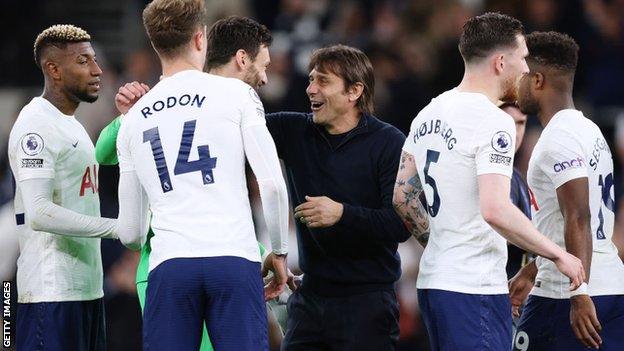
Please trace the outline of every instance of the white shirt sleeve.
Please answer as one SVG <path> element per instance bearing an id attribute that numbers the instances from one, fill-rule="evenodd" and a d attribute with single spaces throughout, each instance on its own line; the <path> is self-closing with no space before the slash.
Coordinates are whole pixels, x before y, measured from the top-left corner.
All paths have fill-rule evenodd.
<path id="1" fill-rule="evenodd" d="M 118 231 L 119 238 L 124 245 L 133 250 L 139 250 L 145 243 L 149 226 L 148 213 L 148 201 L 147 196 L 139 181 L 135 171 L 127 171 L 120 174 L 119 186 L 118 190 L 119 204 Z"/>
<path id="2" fill-rule="evenodd" d="M 132 160 L 131 152 L 130 141 L 127 137 L 127 131 L 129 123 L 127 118 L 124 118 L 119 129 L 116 142 L 116 146 L 119 164 L 120 173 L 133 171 L 135 170 L 133 161 Z"/>
<path id="3" fill-rule="evenodd" d="M 511 178 L 513 171 L 513 163 L 516 138 L 515 125 L 512 118 L 501 111 L 505 115 L 498 115 L 492 116 L 484 120 L 482 124 L 478 127 L 473 137 L 473 144 L 476 149 L 475 158 L 477 175 L 490 174 L 500 174 Z"/>
<path id="4" fill-rule="evenodd" d="M 402 148 L 402 150 L 410 154 L 411 155 L 415 155 L 415 151 L 414 150 L 415 144 L 414 139 L 416 131 L 415 128 L 416 120 L 419 118 L 415 118 L 412 122 L 410 128 L 410 130 Z"/>
<path id="5" fill-rule="evenodd" d="M 148 201 L 147 196 L 137 177 L 133 159 L 131 152 L 131 141 L 128 136 L 128 129 L 130 125 L 128 118 L 124 118 L 119 131 L 117 139 L 117 149 L 120 172 L 120 177 L 118 191 L 119 202 L 118 231 L 119 237 L 122 243 L 130 249 L 137 250 L 144 244 L 149 226 L 148 215 Z"/>
<path id="6" fill-rule="evenodd" d="M 55 175 L 55 164 L 59 151 L 57 146 L 54 142 L 55 138 L 51 135 L 52 131 L 44 126 L 33 125 L 29 129 L 21 138 L 15 150 L 16 162 L 18 170 L 15 176 L 17 181 L 38 178 L 47 178 L 52 179 Z"/>
<path id="7" fill-rule="evenodd" d="M 117 221 L 112 219 L 83 215 L 60 206 L 52 202 L 53 186 L 53 179 L 47 178 L 34 178 L 20 181 L 20 188 L 24 205 L 25 216 L 33 230 L 47 232 L 60 235 L 79 237 L 106 238 L 113 239 L 117 239 Z"/>
<path id="8" fill-rule="evenodd" d="M 563 130 L 550 130 L 548 136 L 543 136 L 544 148 L 541 159 L 539 162 L 539 167 L 554 185 L 557 188 L 569 181 L 577 178 L 588 177 L 588 164 L 580 141 L 573 135 Z"/>
<path id="9" fill-rule="evenodd" d="M 252 88 L 251 96 L 243 100 L 241 127 L 242 132 L 245 154 L 254 173 L 258 183 L 264 216 L 270 236 L 273 253 L 286 254 L 288 250 L 288 197 L 285 182 L 283 178 L 275 144 L 266 126 L 262 104 Z"/>
<path id="10" fill-rule="evenodd" d="M 241 119 L 241 130 L 254 126 L 266 126 L 265 111 L 262 103 L 259 97 L 256 92 L 253 88 L 249 87 L 248 90 L 243 97 L 243 103 Z"/>

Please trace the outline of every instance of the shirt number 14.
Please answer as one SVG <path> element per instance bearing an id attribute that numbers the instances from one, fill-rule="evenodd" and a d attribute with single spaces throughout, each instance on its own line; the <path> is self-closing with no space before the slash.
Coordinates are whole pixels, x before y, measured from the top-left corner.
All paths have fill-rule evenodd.
<path id="1" fill-rule="evenodd" d="M 210 184 L 214 183 L 213 170 L 216 167 L 217 157 L 210 157 L 209 145 L 201 145 L 197 147 L 199 158 L 193 161 L 189 161 L 190 152 L 196 126 L 196 120 L 192 120 L 184 123 L 183 132 L 180 144 L 178 156 L 174 169 L 174 175 L 189 173 L 197 171 L 201 172 L 203 184 Z M 162 190 L 165 193 L 173 190 L 173 186 L 168 169 L 159 133 L 158 127 L 143 131 L 143 142 L 149 142 L 151 147 Z"/>

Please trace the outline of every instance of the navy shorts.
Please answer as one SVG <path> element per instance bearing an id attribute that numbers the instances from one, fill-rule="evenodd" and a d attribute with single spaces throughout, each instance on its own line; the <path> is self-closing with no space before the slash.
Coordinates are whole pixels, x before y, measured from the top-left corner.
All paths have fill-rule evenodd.
<path id="1" fill-rule="evenodd" d="M 467 294 L 449 291 L 433 289 L 418 289 L 418 298 L 422 317 L 428 333 L 431 351 L 456 351 L 460 350 L 473 351 L 493 351 L 510 350 L 512 343 L 512 326 L 511 305 L 508 294 L 492 295 Z"/>
<path id="2" fill-rule="evenodd" d="M 214 349 L 221 351 L 259 351 L 268 350 L 267 318 L 260 267 L 260 263 L 251 261 L 238 257 L 223 257 L 193 258 L 174 258 L 161 263 L 149 273 L 143 324 L 143 347 L 145 351 L 157 350 L 196 351 L 200 347 L 203 325 L 205 321 Z"/>
<path id="3" fill-rule="evenodd" d="M 16 339 L 16 350 L 37 350 L 64 351 L 68 350 L 77 351 L 106 351 L 106 343 L 104 305 L 102 299 L 88 301 L 54 302 L 28 303 L 18 303 Z"/>
<path id="4" fill-rule="evenodd" d="M 570 324 L 570 299 L 554 299 L 530 295 L 523 309 L 514 340 L 513 350 L 528 351 L 564 351 L 589 350 L 575 337 Z M 617 295 L 613 296 L 600 296 L 592 297 L 602 329 L 600 333 L 603 342 L 600 349 L 607 351 L 624 350 L 624 295 Z"/>

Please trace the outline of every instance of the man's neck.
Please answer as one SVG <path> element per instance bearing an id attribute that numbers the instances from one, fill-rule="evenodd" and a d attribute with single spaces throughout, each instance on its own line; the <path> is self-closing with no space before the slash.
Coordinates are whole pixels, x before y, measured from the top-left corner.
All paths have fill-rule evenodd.
<path id="1" fill-rule="evenodd" d="M 47 100 L 61 112 L 66 115 L 70 116 L 74 115 L 75 111 L 79 104 L 79 102 L 75 102 L 69 99 L 65 94 L 60 91 L 60 88 L 52 86 L 46 82 L 46 83 L 42 97 Z"/>
<path id="2" fill-rule="evenodd" d="M 182 71 L 191 70 L 195 70 L 202 71 L 203 69 L 200 63 L 187 58 L 178 58 L 170 60 L 162 60 L 161 58 L 161 63 L 163 71 L 162 77 L 164 78 L 169 77 L 173 75 Z"/>
<path id="3" fill-rule="evenodd" d="M 549 94 L 543 100 L 547 102 L 544 106 L 540 106 L 540 111 L 538 114 L 538 118 L 540 123 L 544 128 L 551 121 L 555 114 L 562 110 L 569 109 L 575 109 L 573 99 L 571 94 L 552 93 L 554 94 Z"/>
<path id="4" fill-rule="evenodd" d="M 485 95 L 493 104 L 497 104 L 501 95 L 499 84 L 492 79 L 483 79 L 488 75 L 484 72 L 478 71 L 470 71 L 466 70 L 462 80 L 456 89 L 461 92 L 478 93 Z"/>
<path id="5" fill-rule="evenodd" d="M 341 134 L 348 132 L 353 129 L 356 128 L 363 114 L 356 109 L 353 109 L 346 113 L 342 116 L 333 120 L 329 123 L 324 126 L 325 130 L 330 134 L 334 135 Z"/>
<path id="6" fill-rule="evenodd" d="M 242 80 L 242 78 L 237 70 L 232 65 L 228 63 L 228 64 L 221 65 L 221 66 L 210 69 L 208 73 L 224 77 L 232 78 L 236 78 Z"/>

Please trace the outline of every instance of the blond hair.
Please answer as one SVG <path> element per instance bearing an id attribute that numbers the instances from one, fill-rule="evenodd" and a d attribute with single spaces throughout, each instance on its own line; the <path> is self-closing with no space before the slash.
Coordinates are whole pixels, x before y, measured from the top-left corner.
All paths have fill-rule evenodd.
<path id="1" fill-rule="evenodd" d="M 79 27 L 68 24 L 58 24 L 50 27 L 41 32 L 37 37 L 34 43 L 34 58 L 37 65 L 41 68 L 40 61 L 43 50 L 49 46 L 53 46 L 63 48 L 66 44 L 71 43 L 90 41 L 91 37 L 86 31 Z"/>
<path id="2" fill-rule="evenodd" d="M 152 44 L 156 51 L 161 55 L 167 57 L 172 57 L 178 55 L 182 47 L 190 41 L 198 28 L 203 28 L 207 22 L 207 12 L 205 7 L 204 0 L 154 0 L 146 6 L 143 12 L 143 20 L 144 26 Z"/>

